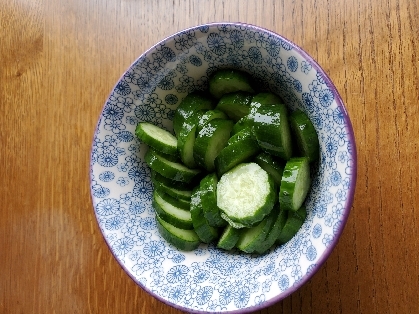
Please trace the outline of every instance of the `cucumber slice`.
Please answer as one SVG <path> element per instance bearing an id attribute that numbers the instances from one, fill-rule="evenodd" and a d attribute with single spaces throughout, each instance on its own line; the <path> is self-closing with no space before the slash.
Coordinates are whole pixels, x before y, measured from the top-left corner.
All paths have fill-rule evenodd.
<path id="1" fill-rule="evenodd" d="M 151 171 L 151 175 L 152 181 L 156 189 L 159 189 L 165 193 L 175 198 L 187 201 L 190 201 L 191 196 L 192 192 L 192 188 L 188 187 L 188 185 L 182 182 L 178 181 L 174 181 L 167 178 L 161 175 L 155 171 Z"/>
<path id="2" fill-rule="evenodd" d="M 166 159 L 159 154 L 155 150 L 149 149 L 145 155 L 145 160 L 149 167 L 160 174 L 165 177 L 176 181 L 187 182 L 191 182 L 200 172 L 200 170 L 194 169 L 190 169 L 180 163 L 173 162 Z"/>
<path id="3" fill-rule="evenodd" d="M 263 254 L 273 246 L 278 238 L 284 226 L 287 219 L 288 211 L 282 210 L 279 209 L 279 206 L 275 206 L 273 210 L 274 213 L 275 211 L 276 219 L 266 237 L 263 241 L 255 250 L 258 254 Z"/>
<path id="4" fill-rule="evenodd" d="M 201 198 L 201 191 L 199 187 L 196 187 L 192 193 L 191 202 L 190 212 L 194 229 L 201 241 L 205 243 L 209 243 L 218 238 L 218 229 L 209 225 L 207 220 L 204 215 Z"/>
<path id="5" fill-rule="evenodd" d="M 251 128 L 249 127 L 245 127 L 247 128 L 244 128 L 238 132 L 231 136 L 227 143 L 227 145 L 230 145 L 245 139 L 252 139 L 256 141 L 256 137 L 255 137 L 253 132 Z"/>
<path id="6" fill-rule="evenodd" d="M 226 221 L 222 218 L 220 214 L 220 210 L 217 205 L 217 196 L 216 191 L 217 187 L 218 179 L 215 173 L 211 173 L 202 179 L 200 183 L 201 198 L 201 202 L 203 209 L 204 215 L 207 220 L 209 225 L 215 227 L 222 227 L 226 225 Z"/>
<path id="7" fill-rule="evenodd" d="M 286 164 L 284 169 L 280 187 L 279 197 L 279 201 L 281 206 L 284 210 L 289 210 L 296 211 L 300 208 L 304 201 L 306 197 L 309 190 L 311 181 L 310 176 L 309 159 L 306 157 L 296 157 L 290 159 Z"/>
<path id="8" fill-rule="evenodd" d="M 319 142 L 317 133 L 312 123 L 306 113 L 300 110 L 295 110 L 289 117 L 289 122 L 291 129 L 292 133 L 295 137 L 298 149 L 300 155 L 308 157 L 310 162 L 319 159 Z"/>
<path id="9" fill-rule="evenodd" d="M 283 172 L 285 164 L 282 160 L 278 160 L 273 156 L 265 152 L 261 152 L 258 156 L 255 157 L 255 161 L 258 165 L 272 176 L 274 180 L 278 187 L 280 186 Z"/>
<path id="10" fill-rule="evenodd" d="M 240 229 L 236 229 L 231 226 L 232 225 L 227 225 L 224 230 L 217 244 L 217 247 L 225 250 L 229 250 L 233 249 L 236 245 L 239 239 L 240 235 Z"/>
<path id="11" fill-rule="evenodd" d="M 215 159 L 215 166 L 218 177 L 221 177 L 223 174 L 241 163 L 248 162 L 252 160 L 254 156 L 260 152 L 260 148 L 257 142 L 254 138 L 249 137 L 241 140 L 236 141 L 222 149 L 218 156 Z"/>
<path id="12" fill-rule="evenodd" d="M 276 95 L 270 92 L 264 92 L 256 94 L 253 98 L 250 105 L 250 109 L 248 117 L 248 120 L 252 122 L 254 119 L 256 113 L 257 107 L 258 109 L 261 105 L 272 104 L 277 104 L 282 103 L 281 99 Z"/>
<path id="13" fill-rule="evenodd" d="M 160 197 L 166 202 L 175 207 L 178 208 L 189 211 L 190 209 L 190 200 L 174 197 L 164 191 L 165 190 L 158 187 L 157 186 L 156 190 L 159 196 Z"/>
<path id="14" fill-rule="evenodd" d="M 190 168 L 196 168 L 197 166 L 195 160 L 193 156 L 193 148 L 195 141 L 198 124 L 202 116 L 204 115 L 205 111 L 199 110 L 190 116 L 186 119 L 184 121 L 180 130 L 179 131 L 177 139 L 177 146 L 179 153 L 180 158 L 185 165 Z"/>
<path id="15" fill-rule="evenodd" d="M 197 164 L 201 167 L 205 169 L 209 172 L 211 172 L 215 170 L 214 160 L 221 150 L 225 147 L 230 136 L 230 133 L 234 123 L 230 120 L 219 119 L 215 119 L 208 122 L 201 130 L 198 134 L 195 141 L 194 146 L 194 158 Z"/>
<path id="16" fill-rule="evenodd" d="M 232 131 L 232 135 L 234 135 L 242 130 L 246 128 L 251 128 L 253 124 L 253 119 L 249 119 L 249 115 L 242 117 L 241 119 L 237 121 L 233 127 Z"/>
<path id="17" fill-rule="evenodd" d="M 273 180 L 260 166 L 255 163 L 245 163 L 237 166 L 223 175 L 217 185 L 217 204 L 226 218 L 232 226 L 242 226 L 251 227 L 260 221 L 271 212 L 276 199 L 276 191 Z M 236 224 L 232 225 L 230 221 Z"/>
<path id="18" fill-rule="evenodd" d="M 143 142 L 158 151 L 171 155 L 177 155 L 177 141 L 176 137 L 169 132 L 148 122 L 141 122 L 137 124 L 135 132 L 136 136 Z"/>
<path id="19" fill-rule="evenodd" d="M 304 222 L 304 219 L 301 219 L 301 216 L 304 215 L 303 212 L 306 212 L 306 209 L 303 205 L 297 212 L 289 211 L 288 212 L 288 216 L 284 226 L 282 230 L 277 239 L 278 244 L 283 244 L 287 242 L 292 239 L 299 230 Z M 300 211 L 301 208 L 301 213 Z"/>
<path id="20" fill-rule="evenodd" d="M 197 132 L 198 133 L 205 125 L 208 122 L 215 119 L 226 119 L 228 118 L 226 114 L 223 112 L 219 110 L 213 109 L 215 110 L 209 110 L 204 113 L 201 117 L 198 123 Z"/>
<path id="21" fill-rule="evenodd" d="M 189 230 L 193 229 L 193 224 L 190 211 L 174 206 L 170 203 L 165 200 L 160 194 L 159 190 L 154 190 L 153 195 L 153 200 L 152 204 L 158 215 L 164 220 L 174 226 L 183 229 Z"/>
<path id="22" fill-rule="evenodd" d="M 178 135 L 182 126 L 183 122 L 195 112 L 201 110 L 208 110 L 213 109 L 214 105 L 213 100 L 208 96 L 198 92 L 194 92 L 187 95 L 181 102 L 175 111 L 173 122 L 173 126 L 175 134 Z"/>
<path id="23" fill-rule="evenodd" d="M 209 90 L 211 94 L 215 97 L 219 99 L 225 94 L 239 91 L 243 91 L 247 92 L 254 93 L 254 91 L 250 84 L 250 80 L 247 73 L 236 70 L 227 69 L 223 69 L 218 71 L 213 75 L 212 75 L 209 81 Z"/>
<path id="24" fill-rule="evenodd" d="M 256 112 L 254 118 L 254 125 L 253 130 L 260 146 L 265 151 L 286 160 L 291 159 L 292 152 L 291 137 L 287 114 L 287 107 L 283 104 L 279 104 L 275 105 L 262 105 L 256 109 Z"/>
<path id="25" fill-rule="evenodd" d="M 156 214 L 156 218 L 157 228 L 161 236 L 168 242 L 180 250 L 191 251 L 197 248 L 201 244 L 200 240 L 198 236 L 194 230 L 187 230 L 176 227 L 165 221 L 160 217 Z"/>
<path id="26" fill-rule="evenodd" d="M 253 96 L 251 94 L 244 92 L 234 92 L 236 93 L 231 93 L 223 95 L 217 104 L 216 109 L 220 110 L 227 114 L 229 118 L 236 122 L 245 116 L 249 114 L 250 108 L 250 104 Z"/>
<path id="27" fill-rule="evenodd" d="M 266 217 L 257 225 L 251 228 L 242 229 L 239 239 L 236 245 L 237 248 L 247 253 L 252 253 L 259 247 L 263 244 L 263 242 L 276 219 L 276 215 L 271 214 Z"/>

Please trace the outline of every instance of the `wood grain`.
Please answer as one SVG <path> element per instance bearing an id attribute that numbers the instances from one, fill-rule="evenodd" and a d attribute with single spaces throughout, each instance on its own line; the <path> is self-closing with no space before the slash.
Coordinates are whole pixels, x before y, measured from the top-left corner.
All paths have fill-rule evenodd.
<path id="1" fill-rule="evenodd" d="M 257 313 L 413 313 L 419 310 L 419 194 L 418 189 L 419 159 L 419 67 L 417 51 L 419 40 L 419 3 L 414 0 L 362 0 L 229 1 L 73 0 L 9 0 L 0 4 L 0 138 L 2 150 L 0 157 L 0 313 L 181 313 L 148 295 L 129 278 L 113 258 L 100 233 L 91 205 L 88 176 L 90 147 L 96 123 L 106 97 L 119 77 L 136 58 L 155 42 L 183 28 L 214 21 L 241 21 L 270 29 L 290 39 L 312 55 L 331 77 L 344 100 L 354 127 L 358 152 L 358 179 L 353 209 L 339 243 L 328 260 L 310 282 L 288 298 Z"/>

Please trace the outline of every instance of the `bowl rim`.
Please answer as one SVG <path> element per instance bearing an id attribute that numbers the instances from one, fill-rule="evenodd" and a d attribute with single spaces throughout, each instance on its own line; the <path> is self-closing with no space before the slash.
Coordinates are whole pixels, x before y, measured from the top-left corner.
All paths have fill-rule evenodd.
<path id="1" fill-rule="evenodd" d="M 345 205 L 341 223 L 333 239 L 327 247 L 322 252 L 321 256 L 315 266 L 310 272 L 305 274 L 294 284 L 272 298 L 259 304 L 240 309 L 218 312 L 211 312 L 186 308 L 175 303 L 171 302 L 156 294 L 136 279 L 114 253 L 109 243 L 101 230 L 96 212 L 93 207 L 96 223 L 102 236 L 112 255 L 124 271 L 135 283 L 152 296 L 165 304 L 182 311 L 204 314 L 209 313 L 219 313 L 228 314 L 249 313 L 269 307 L 285 299 L 306 284 L 323 265 L 329 257 L 339 241 L 341 235 L 343 231 L 350 214 L 353 203 L 357 178 L 357 152 L 354 131 L 350 118 L 343 101 L 337 89 L 328 75 L 317 62 L 306 52 L 299 46 L 287 38 L 277 33 L 266 28 L 243 22 L 212 22 L 200 24 L 179 30 L 156 43 L 139 55 L 128 67 L 122 74 L 113 86 L 105 101 L 105 104 L 118 84 L 132 67 L 143 57 L 147 55 L 159 45 L 173 39 L 176 36 L 184 32 L 198 29 L 202 27 L 214 27 L 227 25 L 244 27 L 263 32 L 280 39 L 297 51 L 316 71 L 322 74 L 325 83 L 333 93 L 337 106 L 341 108 L 344 112 L 343 116 L 350 141 L 352 150 L 351 155 L 352 163 L 351 182 L 348 191 L 348 196 Z M 93 191 L 91 187 L 93 179 L 93 168 L 91 160 L 93 148 L 93 143 L 90 152 L 89 179 L 89 186 L 92 205 L 94 198 Z M 97 122 L 93 136 L 92 143 L 97 134 L 98 128 L 100 125 L 100 118 L 103 114 L 104 104 L 98 116 Z"/>

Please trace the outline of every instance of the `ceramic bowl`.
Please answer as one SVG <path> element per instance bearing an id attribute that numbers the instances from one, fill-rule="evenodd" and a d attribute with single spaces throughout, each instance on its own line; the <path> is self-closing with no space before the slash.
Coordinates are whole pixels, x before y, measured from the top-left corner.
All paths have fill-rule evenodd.
<path id="1" fill-rule="evenodd" d="M 90 170 L 93 207 L 101 231 L 113 255 L 130 277 L 141 287 L 156 298 L 169 305 L 188 312 L 201 313 L 213 312 L 242 313 L 254 311 L 269 306 L 291 294 L 309 280 L 325 261 L 337 243 L 351 209 L 356 182 L 356 149 L 352 126 L 343 102 L 332 82 L 316 62 L 302 49 L 278 34 L 252 25 L 237 23 L 213 23 L 190 28 L 177 33 L 157 43 L 138 58 L 120 78 L 104 104 L 93 139 Z M 321 149 L 319 162 L 313 169 L 312 187 L 306 201 L 309 215 L 297 235 L 287 243 L 262 256 L 218 250 L 214 245 L 203 245 L 191 252 L 180 251 L 166 242 L 157 231 L 154 211 L 151 205 L 153 187 L 150 177 L 150 171 L 143 158 L 147 148 L 134 134 L 137 123 L 144 120 L 171 131 L 174 111 L 184 97 L 192 91 L 207 89 L 209 75 L 219 68 L 236 68 L 251 74 L 260 90 L 269 90 L 278 94 L 292 111 L 299 107 L 309 115 L 318 133 Z"/>

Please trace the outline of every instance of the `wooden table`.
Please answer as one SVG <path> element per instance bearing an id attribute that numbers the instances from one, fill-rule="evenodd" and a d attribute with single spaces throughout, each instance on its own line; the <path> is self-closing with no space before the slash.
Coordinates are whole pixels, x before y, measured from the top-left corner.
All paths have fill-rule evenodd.
<path id="1" fill-rule="evenodd" d="M 0 7 L 0 248 L 0 313 L 181 313 L 150 296 L 135 284 L 120 267 L 105 244 L 95 219 L 89 191 L 89 163 L 91 142 L 98 117 L 108 93 L 122 73 L 147 48 L 176 31 L 202 23 L 216 21 L 239 21 L 259 25 L 281 34 L 302 47 L 317 60 L 333 80 L 345 102 L 355 130 L 358 152 L 358 179 L 353 209 L 339 243 L 324 266 L 302 289 L 280 302 L 257 313 L 417 313 L 419 309 L 419 110 L 419 2 L 414 0 L 306 0 L 284 1 L 266 0 L 232 1 L 78 0 L 2 0 Z"/>

